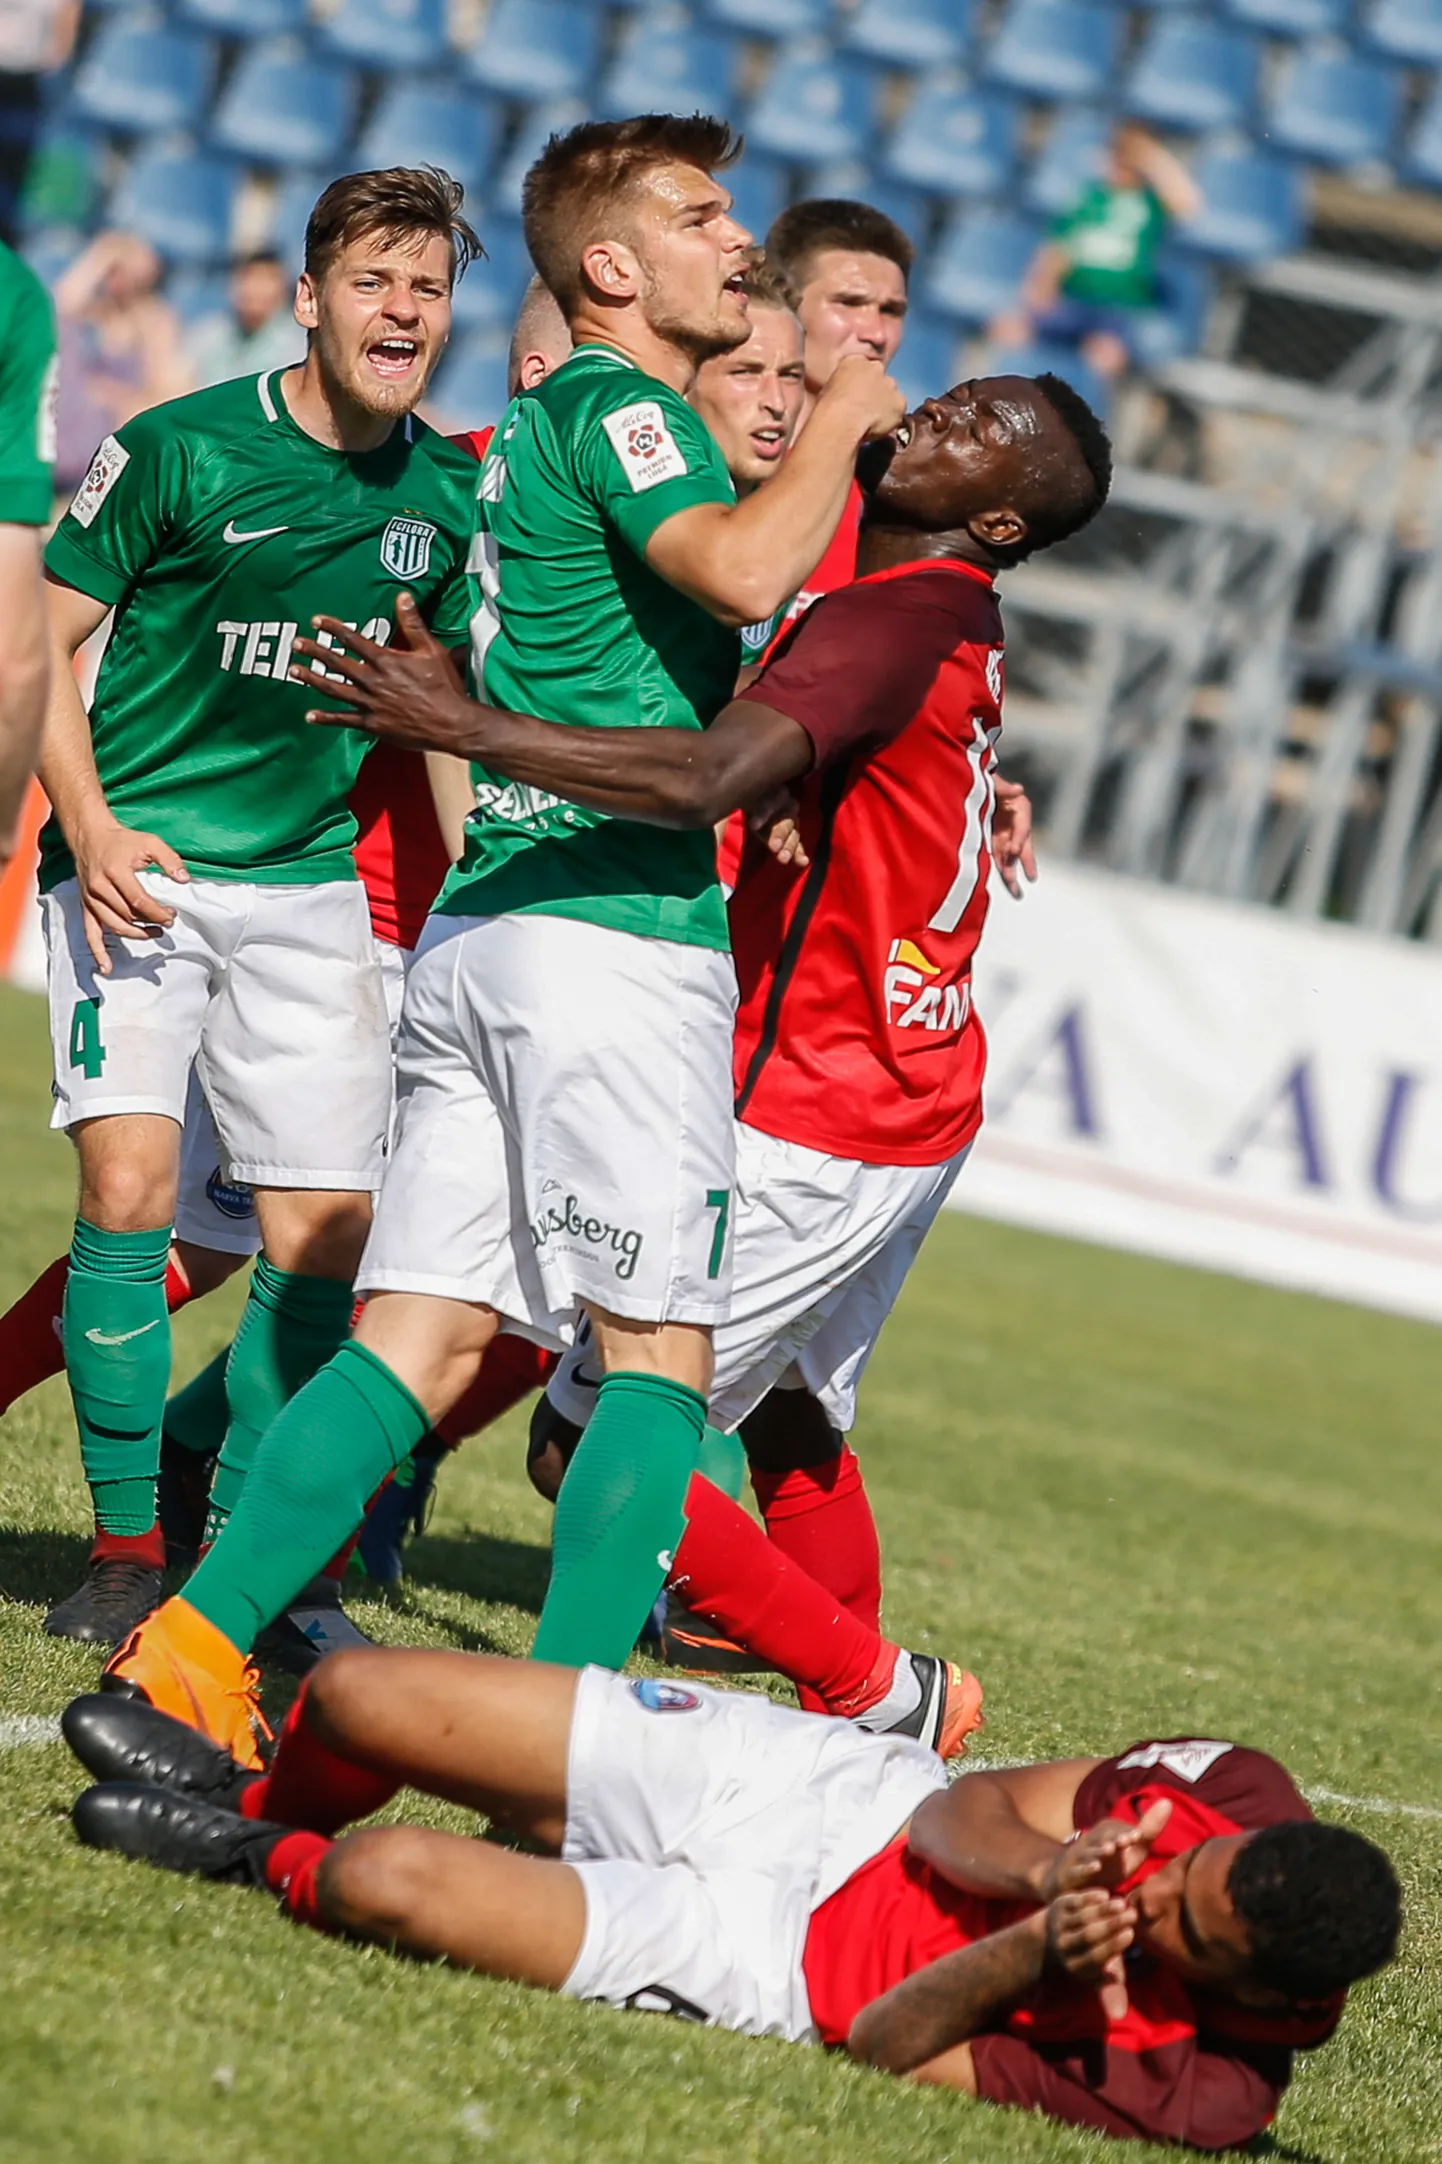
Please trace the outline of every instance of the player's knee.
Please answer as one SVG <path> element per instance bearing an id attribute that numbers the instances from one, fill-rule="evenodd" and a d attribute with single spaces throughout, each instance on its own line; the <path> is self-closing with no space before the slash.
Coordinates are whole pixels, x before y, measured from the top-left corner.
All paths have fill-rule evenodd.
<path id="1" fill-rule="evenodd" d="M 174 1181 L 170 1169 L 139 1154 L 132 1156 L 109 1152 L 87 1161 L 83 1158 L 79 1214 L 88 1221 L 113 1232 L 148 1230 L 169 1224 L 174 1212 Z"/>
<path id="2" fill-rule="evenodd" d="M 333 1748 L 343 1750 L 347 1742 L 356 1738 L 367 1723 L 368 1711 L 374 1712 L 377 1684 L 374 1654 L 361 1650 L 335 1652 L 322 1660 L 307 1679 L 305 1687 L 305 1725 L 319 1740 Z"/>
<path id="3" fill-rule="evenodd" d="M 334 1928 L 360 1936 L 405 1943 L 435 1873 L 430 1837 L 423 1827 L 399 1826 L 361 1830 L 338 1841 L 325 1857 L 317 1875 L 317 1891 L 323 1920 Z"/>

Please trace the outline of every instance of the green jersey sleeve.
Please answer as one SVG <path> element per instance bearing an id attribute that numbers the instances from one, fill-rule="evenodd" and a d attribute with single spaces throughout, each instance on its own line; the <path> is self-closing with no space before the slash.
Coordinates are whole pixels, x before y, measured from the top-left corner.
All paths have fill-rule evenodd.
<path id="1" fill-rule="evenodd" d="M 48 523 L 51 510 L 51 468 L 55 453 L 56 340 L 51 305 L 42 283 L 29 268 L 0 244 L 0 521 L 37 527 Z"/>
<path id="2" fill-rule="evenodd" d="M 161 551 L 182 512 L 189 462 L 185 432 L 177 428 L 167 408 L 163 405 L 137 417 L 99 445 L 86 476 L 45 550 L 45 566 L 59 579 L 109 606 L 118 602 Z"/>
<path id="3" fill-rule="evenodd" d="M 691 408 L 675 392 L 648 381 L 645 397 L 626 399 L 621 386 L 608 387 L 610 396 L 581 421 L 575 452 L 579 480 L 634 554 L 641 557 L 653 533 L 671 516 L 697 505 L 734 502 L 734 489 L 715 441 Z"/>
<path id="4" fill-rule="evenodd" d="M 471 621 L 480 602 L 479 585 L 466 568 L 466 560 L 463 554 L 437 596 L 428 620 L 429 626 L 435 637 L 451 649 L 468 647 Z"/>

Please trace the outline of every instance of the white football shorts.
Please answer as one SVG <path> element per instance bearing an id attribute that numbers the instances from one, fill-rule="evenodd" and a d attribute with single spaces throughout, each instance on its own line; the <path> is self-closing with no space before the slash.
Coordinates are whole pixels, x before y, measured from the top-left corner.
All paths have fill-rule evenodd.
<path id="1" fill-rule="evenodd" d="M 918 1250 L 968 1155 L 970 1144 L 938 1166 L 889 1167 L 834 1157 L 738 1123 L 735 1242 L 730 1316 L 716 1330 L 710 1420 L 725 1432 L 733 1431 L 774 1387 L 806 1388 L 819 1400 L 831 1425 L 844 1434 L 854 1426 L 859 1382 Z M 599 1374 L 583 1333 L 552 1376 L 547 1393 L 565 1418 L 584 1426 L 595 1404 Z"/>
<path id="2" fill-rule="evenodd" d="M 397 1064 L 398 1114 L 394 1148 L 357 1282 L 360 1291 L 399 1290 L 488 1304 L 527 1335 L 557 1347 L 569 1341 L 579 1301 L 643 1322 L 717 1323 L 729 1307 L 734 1136 L 731 1102 L 731 1041 L 736 992 L 730 955 L 544 914 L 431 916 L 407 983 Z"/>
<path id="3" fill-rule="evenodd" d="M 56 1102 L 51 1125 L 67 1128 L 92 1117 L 151 1112 L 184 1123 L 192 1068 L 214 1116 L 228 1178 L 244 1184 L 315 1190 L 373 1190 L 379 1184 L 391 1099 L 391 1061 L 383 984 L 361 884 L 344 880 L 304 886 L 204 880 L 177 882 L 149 870 L 139 875 L 150 894 L 175 908 L 176 919 L 158 939 L 109 940 L 114 972 L 100 977 L 86 945 L 77 885 L 73 878 L 43 897 Z"/>
<path id="4" fill-rule="evenodd" d="M 251 1187 L 229 1176 L 213 1117 L 193 1068 L 186 1103 L 174 1230 L 177 1239 L 228 1254 L 255 1255 L 262 1243 Z M 382 977 L 392 1047 L 398 1033 L 409 950 L 377 938 L 376 951 Z"/>
<path id="5" fill-rule="evenodd" d="M 562 1857 L 576 1868 L 586 1894 L 583 1946 L 563 1989 L 569 1996 L 665 2013 L 749 2034 L 816 2041 L 802 1966 L 810 1915 L 900 1831 L 926 1797 L 946 1785 L 945 1769 L 933 1753 L 911 1739 L 870 1736 L 849 1723 L 783 1708 L 758 1695 L 620 1676 L 591 1666 L 580 1674 L 569 1750 L 567 1823 Z"/>

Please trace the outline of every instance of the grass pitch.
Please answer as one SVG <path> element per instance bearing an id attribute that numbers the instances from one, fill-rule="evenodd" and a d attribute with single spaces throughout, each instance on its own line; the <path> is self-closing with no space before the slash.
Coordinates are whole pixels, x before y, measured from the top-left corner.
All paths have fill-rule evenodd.
<path id="1" fill-rule="evenodd" d="M 1339 2040 L 1302 2065 L 1265 2152 L 1303 2164 L 1442 2157 L 1442 1752 L 1437 1659 L 1442 1620 L 1442 1334 L 1421 1325 L 948 1216 L 933 1233 L 868 1379 L 859 1436 L 886 1548 L 889 1629 L 973 1665 L 989 1690 L 984 1754 L 1007 1758 L 1111 1750 L 1143 1733 L 1227 1734 L 1274 1749 L 1331 1814 L 1386 1842 L 1406 1880 L 1410 1922 L 1399 1967 L 1359 1989 Z M 0 1422 L 0 2040 L 0 2157 L 25 2164 L 341 2164 L 387 2156 L 425 2164 L 891 2164 L 1162 2155 L 904 2086 L 809 2051 L 597 2010 L 332 1943 L 290 1927 L 257 1895 L 173 1879 L 80 1851 L 64 1815 L 81 1782 L 62 1745 L 26 1743 L 23 1717 L 52 1715 L 96 1677 L 95 1657 L 39 1634 L 42 1603 L 70 1589 L 84 1556 L 85 1501 L 64 1385 L 55 1381 Z M 403 1605 L 356 1609 L 374 1635 L 396 1641 L 522 1651 L 544 1586 L 547 1513 L 524 1482 L 519 1417 L 449 1464 Z M 46 1135 L 47 1055 L 41 1002 L 0 992 L 0 1300 L 8 1302 L 65 1243 L 73 1204 L 68 1146 Z M 178 1320 L 177 1374 L 190 1374 L 230 1334 L 240 1297 L 231 1287 Z"/>

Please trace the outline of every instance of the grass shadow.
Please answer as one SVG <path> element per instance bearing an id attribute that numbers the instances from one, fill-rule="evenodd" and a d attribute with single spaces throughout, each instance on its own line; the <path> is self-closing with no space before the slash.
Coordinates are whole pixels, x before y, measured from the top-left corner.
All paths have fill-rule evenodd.
<path id="1" fill-rule="evenodd" d="M 534 1616 L 540 1613 L 550 1575 L 550 1551 L 544 1547 L 476 1531 L 462 1538 L 428 1534 L 414 1541 L 406 1550 L 406 1580 L 413 1593 L 426 1586 L 487 1602 L 506 1603 Z"/>
<path id="2" fill-rule="evenodd" d="M 12 1527 L 0 1527 L 0 1600 L 49 1606 L 74 1591 L 84 1576 L 91 1543 L 87 1537 L 53 1530 L 22 1530 Z"/>

